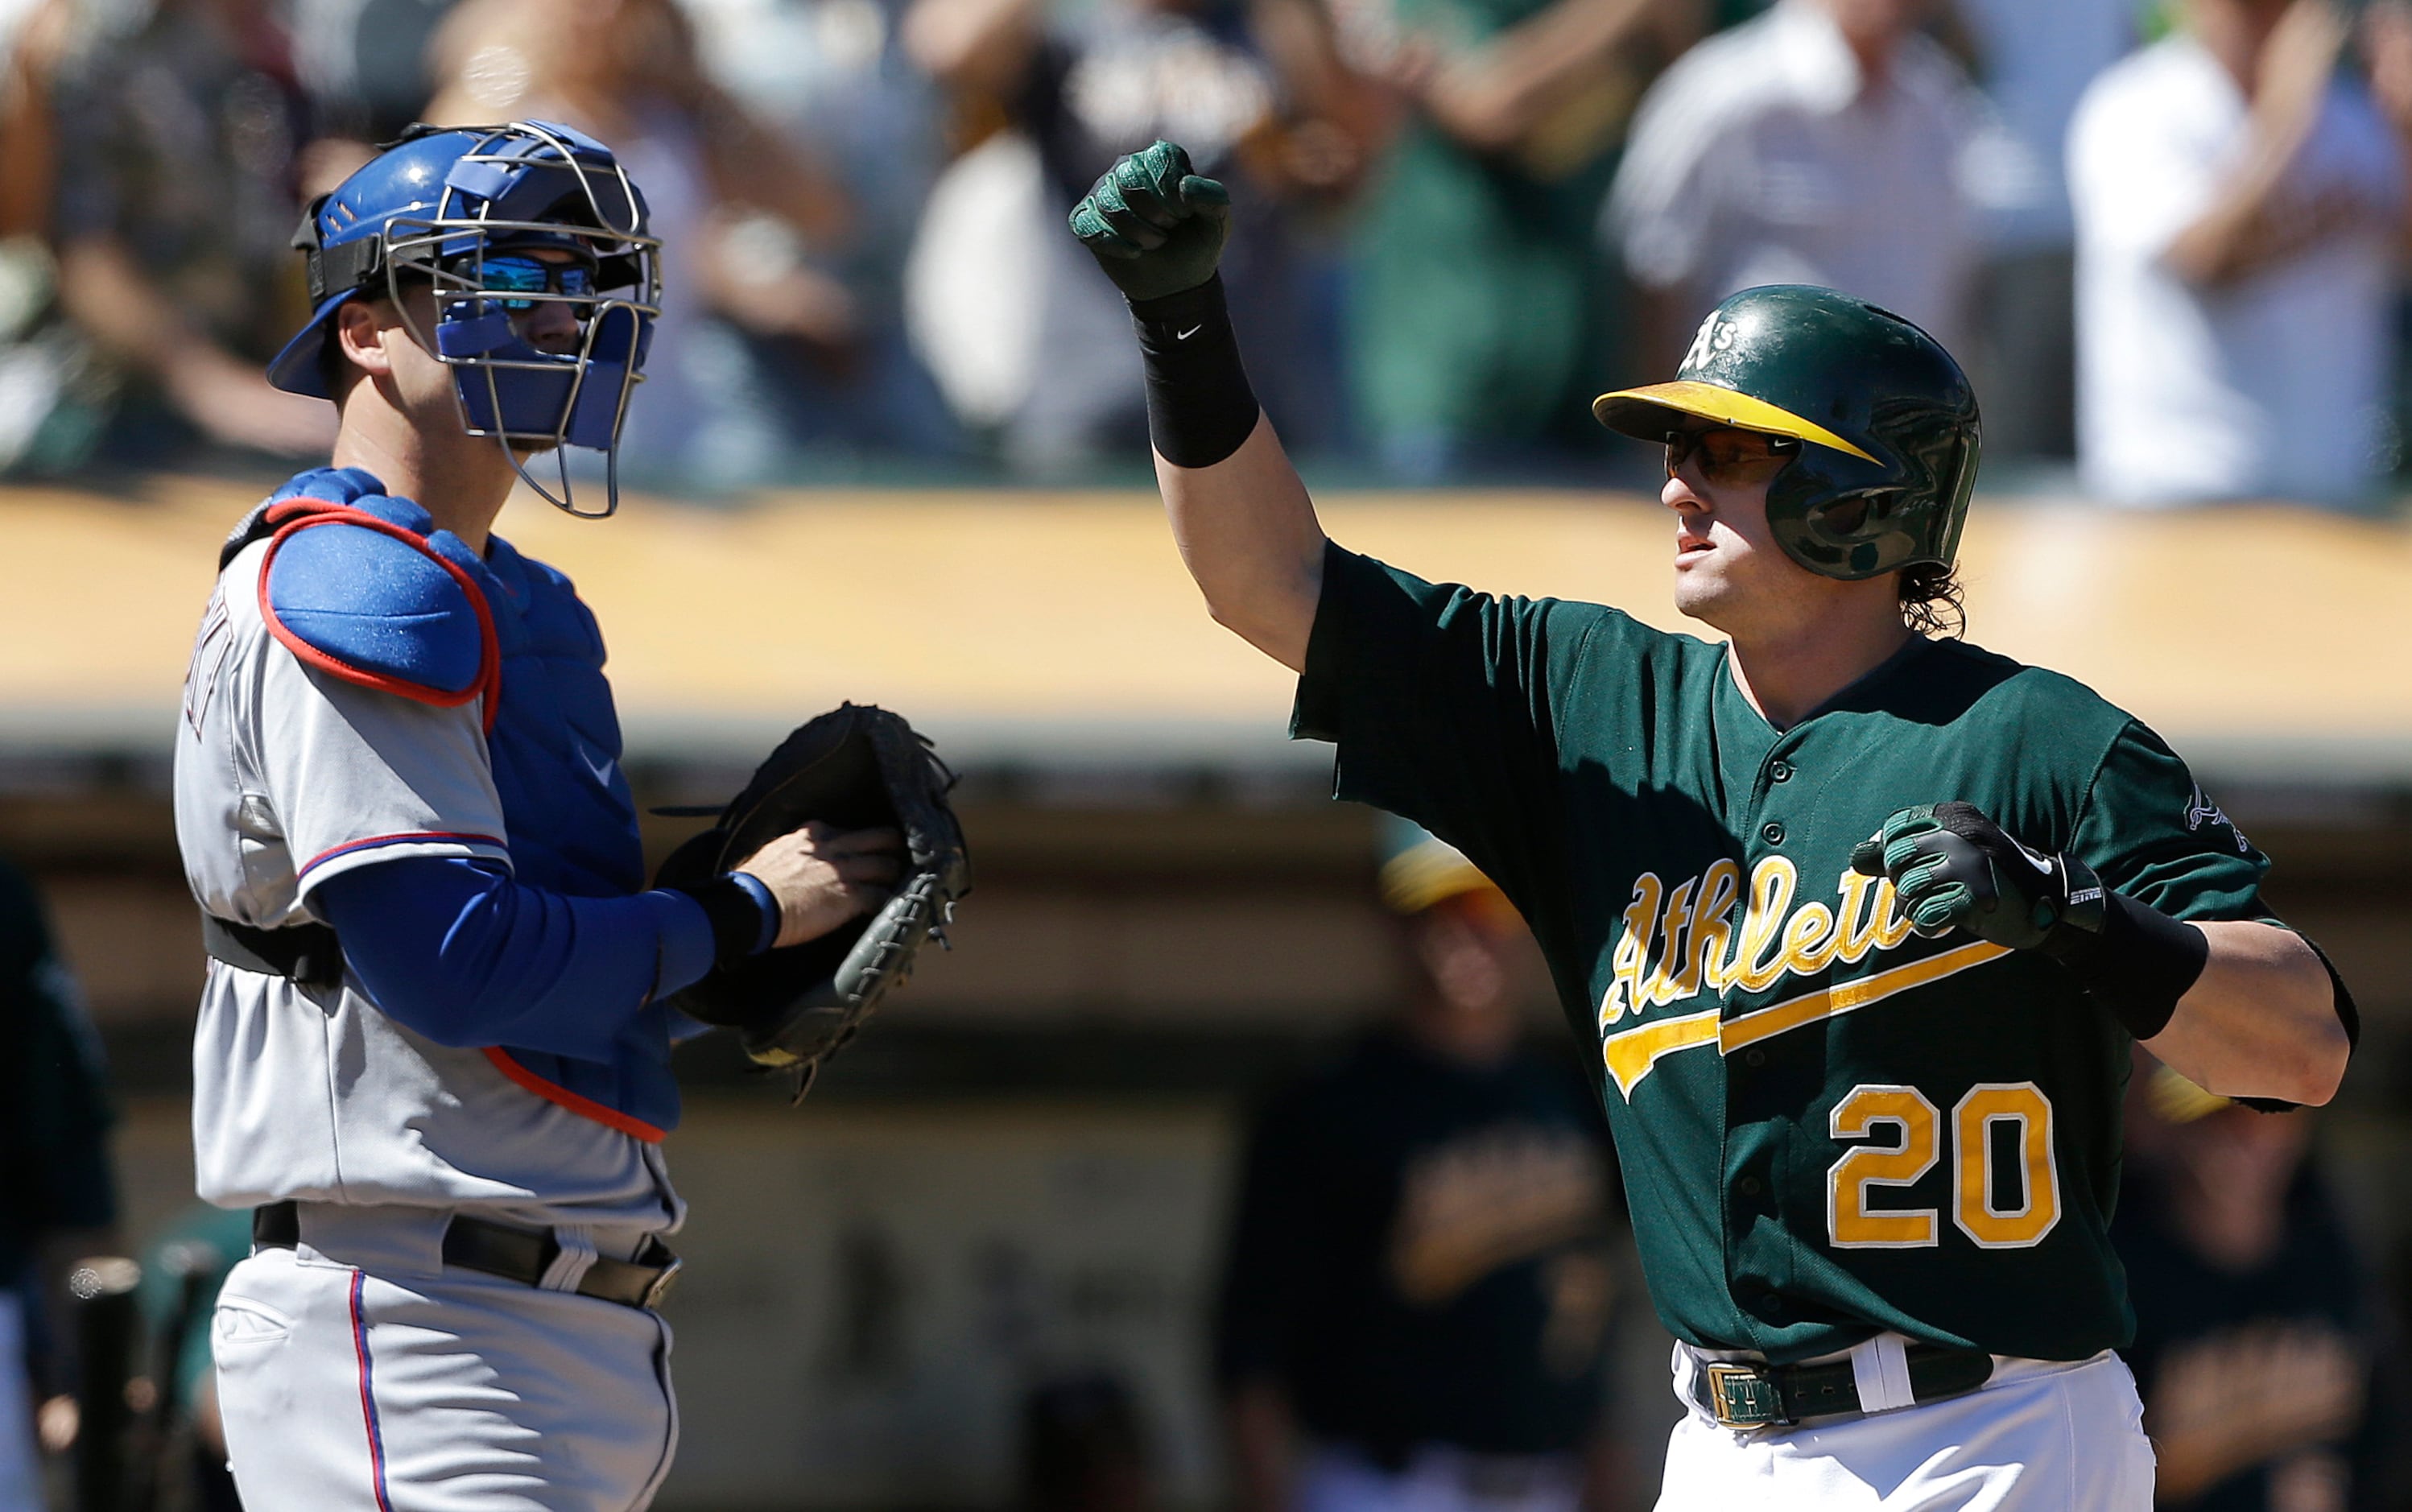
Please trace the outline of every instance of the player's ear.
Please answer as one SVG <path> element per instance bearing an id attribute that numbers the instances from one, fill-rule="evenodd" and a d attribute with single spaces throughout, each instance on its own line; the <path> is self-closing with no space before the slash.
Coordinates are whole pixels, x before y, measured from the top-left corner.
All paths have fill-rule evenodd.
<path id="1" fill-rule="evenodd" d="M 386 301 L 358 297 L 340 305 L 333 315 L 331 334 L 339 355 L 345 364 L 374 375 L 390 374 L 394 364 L 387 345 L 387 331 L 398 324 Z"/>

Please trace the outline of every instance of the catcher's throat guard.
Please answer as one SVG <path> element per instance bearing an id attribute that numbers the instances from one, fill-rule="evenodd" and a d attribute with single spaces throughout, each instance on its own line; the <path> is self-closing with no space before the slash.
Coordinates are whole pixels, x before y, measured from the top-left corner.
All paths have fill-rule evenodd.
<path id="1" fill-rule="evenodd" d="M 892 826 L 904 836 L 905 859 L 897 890 L 877 912 L 805 944 L 773 949 L 711 972 L 667 1001 L 701 1022 L 738 1029 L 745 1053 L 759 1065 L 798 1073 L 797 1099 L 808 1091 L 822 1064 L 851 1039 L 888 991 L 904 983 L 919 947 L 934 938 L 943 947 L 956 903 L 970 888 L 964 836 L 945 797 L 955 780 L 926 739 L 889 710 L 848 702 L 791 732 L 708 829 L 687 841 L 664 860 L 655 886 L 699 884 L 726 873 L 771 842 L 817 820 L 844 829 Z"/>
<path id="2" fill-rule="evenodd" d="M 1953 563 L 1978 469 L 1980 446 L 1979 416 L 1969 381 L 1943 346 L 1912 322 L 1861 301 L 1821 286 L 1784 285 L 1745 289 L 1723 301 L 1704 320 L 1673 381 L 1602 394 L 1594 404 L 1595 416 L 1608 428 L 1648 441 L 1702 427 L 1730 427 L 1795 439 L 1804 444 L 1769 484 L 1766 506 L 1772 535 L 1789 559 L 1815 574 L 1849 581 L 1909 566 Z"/>
<path id="3" fill-rule="evenodd" d="M 419 345 L 450 369 L 466 433 L 495 439 L 526 483 L 548 501 L 581 518 L 604 518 L 617 510 L 618 437 L 644 361 L 660 303 L 658 248 L 643 197 L 611 151 L 591 137 L 552 122 L 522 121 L 501 125 L 451 128 L 417 126 L 308 209 L 292 244 L 305 255 L 314 317 L 270 365 L 271 382 L 287 391 L 331 398 L 320 364 L 334 310 L 356 294 L 390 296 Z M 550 256 L 582 263 L 590 275 L 574 290 L 559 281 L 540 290 L 488 276 L 488 260 L 505 254 Z M 566 352 L 542 351 L 522 334 L 526 312 L 538 303 L 566 304 L 578 320 L 578 342 Z M 600 511 L 578 506 L 562 448 L 575 446 L 605 453 L 607 498 Z M 406 277 L 434 284 L 434 330 L 421 330 L 403 297 Z M 556 476 L 552 488 L 529 474 L 522 457 L 552 451 Z"/>

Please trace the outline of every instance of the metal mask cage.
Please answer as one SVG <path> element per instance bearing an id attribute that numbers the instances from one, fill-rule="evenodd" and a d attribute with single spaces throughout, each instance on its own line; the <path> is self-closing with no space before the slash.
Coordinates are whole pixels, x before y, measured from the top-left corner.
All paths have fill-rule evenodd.
<path id="1" fill-rule="evenodd" d="M 455 401 L 465 434 L 494 438 L 523 482 L 546 501 L 581 519 L 608 519 L 618 506 L 618 439 L 640 370 L 649 324 L 660 315 L 659 238 L 643 231 L 644 215 L 635 185 L 615 157 L 598 165 L 573 141 L 539 123 L 473 128 L 488 136 L 455 166 L 492 165 L 505 170 L 566 173 L 576 181 L 586 214 L 562 214 L 560 198 L 542 220 L 493 216 L 491 200 L 466 195 L 448 182 L 434 215 L 397 217 L 387 225 L 385 268 L 388 291 L 415 342 L 455 373 Z M 578 508 L 566 454 L 569 440 L 604 335 L 624 320 L 625 360 L 620 361 L 605 452 L 607 499 L 601 511 Z M 574 241 L 595 258 L 596 281 L 588 294 L 500 288 L 487 283 L 486 257 L 518 253 L 515 242 L 538 247 Z M 517 425 L 505 401 L 503 374 L 515 372 L 569 375 L 550 429 Z M 537 352 L 516 330 L 542 303 L 567 304 L 579 315 L 580 341 L 574 353 Z M 446 352 L 440 331 L 446 325 L 488 317 L 510 321 L 513 353 Z M 425 278 L 434 286 L 438 330 L 421 330 L 403 297 L 404 277 Z M 552 452 L 558 492 L 531 474 L 520 450 Z M 487 424 L 478 424 L 469 403 L 470 385 L 481 385 Z M 504 309 L 505 299 L 531 306 L 516 314 Z M 446 313 L 461 304 L 470 307 L 466 316 Z"/>

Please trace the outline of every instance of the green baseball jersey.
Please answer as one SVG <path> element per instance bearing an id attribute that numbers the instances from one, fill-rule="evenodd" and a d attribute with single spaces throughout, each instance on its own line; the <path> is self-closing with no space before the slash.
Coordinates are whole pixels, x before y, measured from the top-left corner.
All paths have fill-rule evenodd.
<path id="1" fill-rule="evenodd" d="M 1777 731 L 1740 694 L 1721 645 L 1656 631 L 1600 605 L 1484 596 L 1331 548 L 1292 733 L 1338 742 L 1337 793 L 1415 819 L 1465 851 L 1517 903 L 1536 932 L 1575 1029 L 1600 1044 L 1603 1088 L 1646 1274 L 1660 1318 L 1682 1340 L 1789 1362 L 1844 1348 L 1884 1328 L 1936 1343 L 2046 1359 L 2079 1359 L 2127 1341 L 2133 1322 L 2107 1227 L 2117 1192 L 2129 1035 L 2056 962 L 1956 933 L 1922 939 L 1899 916 L 1890 883 L 1852 873 L 1848 853 L 1899 807 L 1965 800 L 2036 850 L 2078 854 L 2113 888 L 2182 918 L 2266 917 L 2256 890 L 2267 865 L 2152 732 L 2077 683 L 1958 642 L 1918 639 L 1796 726 Z"/>

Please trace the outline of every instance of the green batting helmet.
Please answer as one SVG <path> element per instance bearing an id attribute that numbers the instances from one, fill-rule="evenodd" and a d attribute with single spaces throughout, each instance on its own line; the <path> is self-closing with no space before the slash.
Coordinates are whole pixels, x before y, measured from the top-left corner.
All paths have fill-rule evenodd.
<path id="1" fill-rule="evenodd" d="M 1790 559 L 1815 574 L 1851 581 L 1921 564 L 1952 564 L 1979 461 L 1979 416 L 1972 389 L 1958 364 L 1932 336 L 1898 316 L 1830 288 L 1780 284 L 1743 290 L 1723 301 L 1701 325 L 1674 381 L 1603 394 L 1593 404 L 1595 416 L 1610 429 L 1649 441 L 1713 424 L 1794 438 L 1803 445 L 1768 487 L 1767 510 L 1772 536 Z"/>

